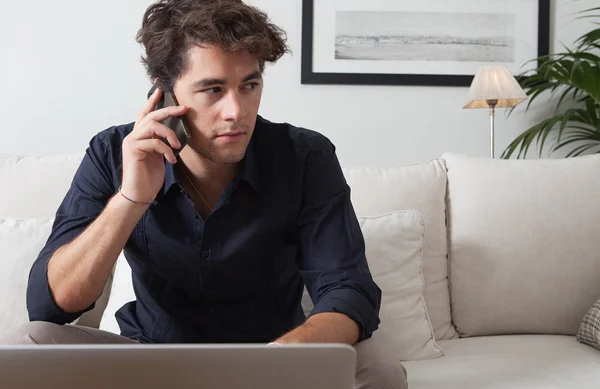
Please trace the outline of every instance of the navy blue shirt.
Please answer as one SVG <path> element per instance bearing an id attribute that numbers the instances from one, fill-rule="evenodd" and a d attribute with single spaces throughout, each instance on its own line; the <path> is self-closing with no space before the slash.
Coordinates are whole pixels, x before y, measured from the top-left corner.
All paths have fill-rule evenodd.
<path id="1" fill-rule="evenodd" d="M 259 116 L 239 173 L 228 185 L 211 214 L 204 221 L 177 179 L 173 165 L 166 163 L 165 184 L 136 226 L 123 249 L 131 269 L 136 300 L 125 304 L 116 314 L 122 335 L 146 343 L 199 343 L 270 342 L 306 321 L 301 305 L 304 284 L 315 306 L 310 315 L 326 312 L 344 313 L 360 325 L 360 340 L 367 339 L 378 326 L 381 291 L 372 279 L 365 257 L 365 244 L 350 198 L 350 189 L 346 182 L 332 143 L 320 133 L 286 124 L 272 123 Z M 121 184 L 123 139 L 134 128 L 132 123 L 107 129 L 93 137 L 69 190 L 57 211 L 51 234 L 30 272 L 27 293 L 27 307 L 31 321 L 46 321 L 63 324 L 72 322 L 95 305 L 76 313 L 67 313 L 56 304 L 50 292 L 47 276 L 47 264 L 54 251 L 75 238 L 99 215 Z"/>

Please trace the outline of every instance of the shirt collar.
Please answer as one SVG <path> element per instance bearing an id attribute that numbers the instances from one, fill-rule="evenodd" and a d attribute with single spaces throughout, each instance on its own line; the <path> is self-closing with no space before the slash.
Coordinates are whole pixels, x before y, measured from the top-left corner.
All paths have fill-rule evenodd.
<path id="1" fill-rule="evenodd" d="M 173 185 L 177 184 L 176 175 L 175 177 L 174 165 L 165 160 L 165 176 L 163 188 L 163 194 L 166 195 L 169 190 Z M 179 162 L 179 157 L 178 159 L 178 164 Z"/>
<path id="2" fill-rule="evenodd" d="M 240 178 L 250 184 L 257 193 L 260 193 L 260 178 L 257 158 L 255 129 L 247 148 L 245 156 L 242 162 L 240 173 Z M 170 190 L 173 185 L 177 184 L 174 165 L 165 160 L 165 176 L 163 188 L 163 194 L 166 194 Z"/>

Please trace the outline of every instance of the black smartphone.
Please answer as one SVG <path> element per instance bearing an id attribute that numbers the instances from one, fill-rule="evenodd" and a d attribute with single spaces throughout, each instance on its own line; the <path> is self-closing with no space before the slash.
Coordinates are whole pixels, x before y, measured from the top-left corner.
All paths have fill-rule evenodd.
<path id="1" fill-rule="evenodd" d="M 172 116 L 161 122 L 163 124 L 173 130 L 181 144 L 181 148 L 177 149 L 172 149 L 176 157 L 186 145 L 190 137 L 189 127 L 183 114 L 182 116 Z M 163 90 L 162 93 L 161 100 L 156 104 L 155 110 L 170 106 L 180 106 L 172 92 Z M 159 86 L 156 82 L 148 93 L 148 99 L 154 93 Z M 161 138 L 161 140 L 170 146 L 166 139 Z"/>

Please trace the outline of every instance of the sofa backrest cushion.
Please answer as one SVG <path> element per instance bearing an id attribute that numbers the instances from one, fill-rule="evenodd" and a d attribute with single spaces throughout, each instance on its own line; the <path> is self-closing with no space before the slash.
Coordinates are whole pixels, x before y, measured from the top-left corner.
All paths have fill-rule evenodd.
<path id="1" fill-rule="evenodd" d="M 425 283 L 424 294 L 427 308 L 432 324 L 436 340 L 444 340 L 456 338 L 457 334 L 451 323 L 449 288 L 448 284 L 447 241 L 445 206 L 446 185 L 447 179 L 444 162 L 440 159 L 433 159 L 424 163 L 399 167 L 385 168 L 344 168 L 344 173 L 351 190 L 351 197 L 356 214 L 360 217 L 376 216 L 391 212 L 407 210 L 417 210 L 424 218 L 425 232 L 423 255 L 423 271 Z"/>
<path id="2" fill-rule="evenodd" d="M 451 154 L 444 154 L 448 172 L 448 200 L 450 243 L 450 279 L 453 321 L 460 334 L 466 336 L 533 333 L 575 335 L 585 314 L 600 296 L 600 179 L 600 155 L 563 159 L 525 160 L 492 160 L 488 158 L 472 158 Z"/>
<path id="3" fill-rule="evenodd" d="M 33 262 L 37 257 L 42 247 L 36 244 L 42 239 L 44 244 L 50 232 L 44 228 L 49 227 L 48 220 L 53 220 L 57 210 L 71 184 L 73 177 L 85 153 L 75 153 L 41 157 L 9 155 L 0 155 L 0 181 L 3 185 L 0 195 L 0 218 L 12 219 L 11 234 L 18 234 L 33 244 L 28 250 L 17 255 L 13 249 L 9 249 L 4 245 L 12 242 L 4 240 L 0 247 L 1 262 L 4 267 L 13 269 L 16 277 L 21 277 L 13 282 L 22 287 L 26 287 L 29 271 Z M 77 320 L 78 324 L 94 327 L 98 326 L 107 301 L 112 276 L 108 281 L 103 294 L 98 300 L 94 309 L 84 314 Z M 13 315 L 21 321 L 28 318 L 23 316 L 24 308 L 25 295 L 19 297 L 19 301 L 13 299 L 8 310 L 0 309 L 0 320 L 7 320 Z M 8 229 L 9 225 L 5 223 L 4 228 Z M 35 246 L 30 240 L 35 239 Z M 42 238 L 40 234 L 48 233 Z"/>
<path id="4" fill-rule="evenodd" d="M 0 155 L 0 181 L 3 185 L 3 189 L 0 193 L 0 216 L 18 219 L 37 218 L 54 218 L 57 209 L 68 190 L 74 175 L 83 157 L 83 153 L 41 157 L 26 157 L 11 155 Z"/>
<path id="5" fill-rule="evenodd" d="M 0 217 L 0 265 L 3 269 L 0 273 L 0 334 L 5 334 L 15 327 L 28 321 L 28 315 L 26 307 L 26 295 L 28 275 L 34 261 L 48 238 L 52 227 L 53 219 L 34 219 L 20 220 Z"/>

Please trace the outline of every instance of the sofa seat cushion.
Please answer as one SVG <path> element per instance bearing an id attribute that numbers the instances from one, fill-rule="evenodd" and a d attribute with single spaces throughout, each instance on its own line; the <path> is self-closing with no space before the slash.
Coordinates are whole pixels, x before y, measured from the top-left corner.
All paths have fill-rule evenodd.
<path id="1" fill-rule="evenodd" d="M 437 342 L 444 350 L 445 356 L 434 360 L 403 362 L 408 374 L 409 388 L 414 389 L 432 389 L 436 388 L 453 389 L 559 389 L 570 388 L 587 389 L 597 388 L 600 381 L 600 351 L 576 341 L 575 337 L 558 335 L 507 335 L 466 338 Z"/>

